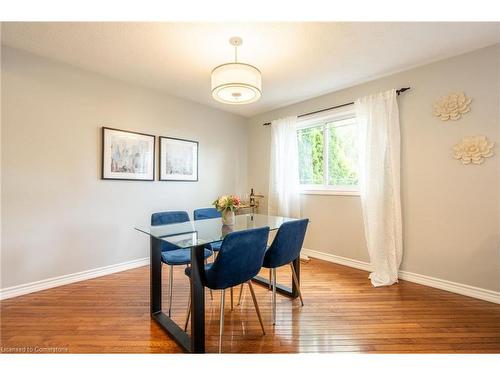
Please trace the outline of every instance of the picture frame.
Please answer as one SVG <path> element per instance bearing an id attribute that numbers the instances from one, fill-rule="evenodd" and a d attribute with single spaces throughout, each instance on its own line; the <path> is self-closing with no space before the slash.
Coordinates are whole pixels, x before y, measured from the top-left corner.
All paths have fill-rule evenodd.
<path id="1" fill-rule="evenodd" d="M 106 127 L 102 127 L 101 174 L 101 179 L 106 180 L 150 181 L 154 181 L 155 177 L 155 156 L 156 136 L 137 132 Z"/>
<path id="2" fill-rule="evenodd" d="M 159 148 L 160 152 L 159 163 L 159 181 L 173 181 L 196 182 L 198 181 L 198 141 L 189 140 L 178 138 L 159 136 Z"/>

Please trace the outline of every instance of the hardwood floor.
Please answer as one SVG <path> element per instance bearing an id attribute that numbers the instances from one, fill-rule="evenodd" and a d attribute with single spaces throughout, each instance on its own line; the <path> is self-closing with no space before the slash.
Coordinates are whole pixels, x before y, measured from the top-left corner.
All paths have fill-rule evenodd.
<path id="1" fill-rule="evenodd" d="M 256 353 L 325 352 L 393 352 L 500 353 L 500 306 L 495 304 L 404 281 L 391 287 L 371 288 L 366 272 L 313 259 L 301 266 L 302 290 L 305 306 L 281 296 L 277 296 L 277 325 L 271 326 L 271 295 L 266 288 L 253 284 L 263 317 L 267 334 L 263 337 L 249 291 L 246 286 L 241 304 L 230 311 L 229 292 L 226 301 L 223 352 Z M 149 268 L 144 267 L 10 299 L 1 302 L 1 352 L 25 351 L 84 353 L 117 352 L 150 353 L 180 353 L 181 349 L 149 318 Z M 214 291 L 214 300 L 206 293 L 207 352 L 217 352 L 219 321 L 219 293 Z M 181 326 L 185 318 L 188 294 L 188 279 L 184 276 L 182 267 L 175 267 L 173 317 Z M 285 284 L 290 278 L 289 266 L 278 270 L 278 281 Z M 167 273 L 163 272 L 164 310 L 167 302 Z M 239 292 L 235 288 L 235 304 Z"/>

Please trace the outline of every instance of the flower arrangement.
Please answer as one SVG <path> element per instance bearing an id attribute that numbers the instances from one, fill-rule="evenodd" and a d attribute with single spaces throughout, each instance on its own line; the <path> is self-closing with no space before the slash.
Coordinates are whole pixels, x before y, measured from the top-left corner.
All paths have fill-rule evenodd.
<path id="1" fill-rule="evenodd" d="M 239 197 L 235 195 L 230 195 L 226 196 L 223 196 L 216 199 L 213 204 L 218 211 L 222 213 L 222 221 L 224 225 L 229 226 L 234 225 L 235 221 L 235 215 L 234 211 L 238 209 L 241 204 L 241 201 Z"/>
<path id="2" fill-rule="evenodd" d="M 229 195 L 227 196 L 222 196 L 216 199 L 213 203 L 213 204 L 218 211 L 221 212 L 228 210 L 235 212 L 239 207 L 241 203 L 241 201 L 239 197 L 235 195 Z"/>

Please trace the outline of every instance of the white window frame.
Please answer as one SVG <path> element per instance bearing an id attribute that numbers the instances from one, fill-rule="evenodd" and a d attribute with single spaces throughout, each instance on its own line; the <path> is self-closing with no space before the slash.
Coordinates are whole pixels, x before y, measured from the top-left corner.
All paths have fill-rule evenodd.
<path id="1" fill-rule="evenodd" d="M 353 106 L 348 106 L 350 107 L 325 112 L 315 116 L 309 116 L 304 119 L 299 119 L 296 129 L 297 131 L 309 128 L 323 126 L 323 131 L 324 143 L 323 152 L 324 168 L 323 185 L 300 185 L 300 193 L 304 195 L 335 195 L 356 196 L 360 196 L 359 186 L 337 186 L 325 184 L 328 180 L 328 155 L 329 129 L 333 126 L 329 125 L 333 122 L 337 122 L 343 120 L 354 119 L 355 115 Z"/>

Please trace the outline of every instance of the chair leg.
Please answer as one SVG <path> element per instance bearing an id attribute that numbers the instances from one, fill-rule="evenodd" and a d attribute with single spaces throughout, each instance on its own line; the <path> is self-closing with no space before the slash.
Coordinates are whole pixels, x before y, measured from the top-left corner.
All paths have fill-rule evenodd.
<path id="1" fill-rule="evenodd" d="M 173 294 L 173 265 L 170 265 L 169 270 L 169 301 L 168 316 L 171 317 L 172 302 Z"/>
<path id="2" fill-rule="evenodd" d="M 241 300 L 243 292 L 243 288 L 244 284 L 241 284 L 239 296 L 237 304 L 238 307 L 241 303 Z"/>
<path id="3" fill-rule="evenodd" d="M 302 306 L 304 306 L 303 299 L 301 293 L 300 287 L 296 273 L 293 263 L 290 263 L 290 267 L 291 266 L 293 280 L 297 289 L 301 303 Z"/>
<path id="4" fill-rule="evenodd" d="M 233 287 L 231 287 L 230 290 L 231 307 L 231 311 L 233 311 L 234 306 L 233 305 Z"/>
<path id="5" fill-rule="evenodd" d="M 269 283 L 268 290 L 272 290 L 272 270 L 270 267 L 269 272 Z"/>
<path id="6" fill-rule="evenodd" d="M 213 293 L 211 289 L 209 289 L 211 300 L 213 300 Z M 208 262 L 208 258 L 206 258 L 205 260 L 205 264 L 206 266 Z"/>
<path id="7" fill-rule="evenodd" d="M 271 272 L 272 278 L 271 276 L 272 284 L 272 324 L 275 325 L 276 323 L 276 268 L 271 269 L 272 273 Z"/>
<path id="8" fill-rule="evenodd" d="M 219 342 L 219 353 L 223 352 L 222 351 L 222 340 L 224 325 L 224 315 L 225 297 L 225 289 L 221 290 L 221 297 L 220 316 L 220 323 Z"/>
<path id="9" fill-rule="evenodd" d="M 249 287 L 254 305 L 262 330 L 264 336 L 266 334 L 263 323 L 258 304 L 256 298 L 253 288 L 251 280 L 250 279 L 247 283 Z"/>
<path id="10" fill-rule="evenodd" d="M 190 291 L 189 295 L 188 304 L 187 314 L 184 329 L 184 331 L 187 332 L 188 324 L 190 318 L 191 308 L 191 288 L 190 286 Z"/>

